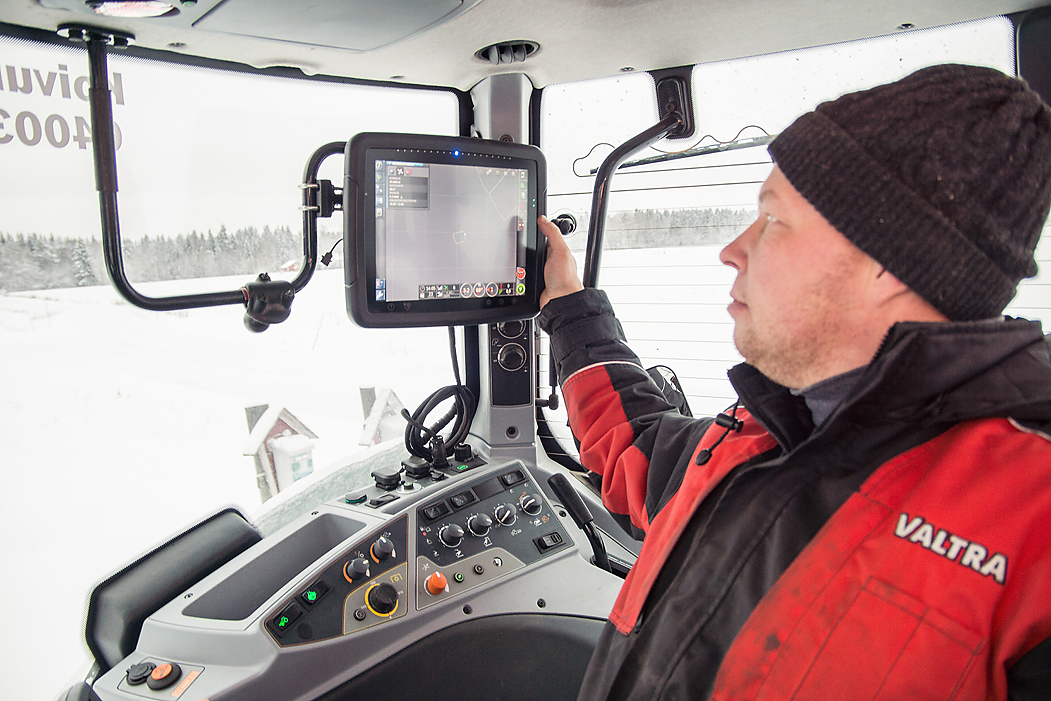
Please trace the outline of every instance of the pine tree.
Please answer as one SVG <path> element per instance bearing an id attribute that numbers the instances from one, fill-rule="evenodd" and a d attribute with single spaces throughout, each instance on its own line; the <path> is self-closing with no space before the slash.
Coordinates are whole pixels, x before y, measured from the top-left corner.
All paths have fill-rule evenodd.
<path id="1" fill-rule="evenodd" d="M 76 239 L 74 244 L 72 257 L 73 273 L 76 286 L 80 287 L 98 285 L 98 279 L 94 272 L 90 256 L 85 243 L 82 239 Z"/>

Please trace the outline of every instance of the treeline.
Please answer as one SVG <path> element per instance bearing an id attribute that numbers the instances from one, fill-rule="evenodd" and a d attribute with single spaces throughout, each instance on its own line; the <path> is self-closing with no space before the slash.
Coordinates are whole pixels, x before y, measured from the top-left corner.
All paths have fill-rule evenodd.
<path id="1" fill-rule="evenodd" d="M 199 234 L 195 231 L 175 238 L 159 237 L 144 237 L 140 240 L 123 242 L 123 256 L 126 273 L 131 281 L 146 281 L 188 279 L 277 271 L 285 262 L 302 259 L 300 237 L 285 226 L 272 228 L 265 225 L 261 232 L 254 227 L 238 229 L 230 235 L 223 225 L 217 233 Z"/>
<path id="2" fill-rule="evenodd" d="M 136 241 L 122 240 L 122 253 L 126 275 L 133 283 L 163 280 L 186 279 L 243 274 L 251 277 L 261 272 L 277 272 L 285 263 L 302 261 L 302 237 L 285 226 L 256 228 L 247 226 L 230 233 L 222 225 L 218 232 L 192 233 L 173 237 L 145 237 Z M 8 292 L 108 284 L 101 242 L 97 239 L 70 239 L 0 232 L 0 291 Z M 320 232 L 319 237 L 319 258 L 339 239 L 339 235 Z M 342 266 L 342 253 L 338 248 L 332 266 Z"/>
<path id="3" fill-rule="evenodd" d="M 100 242 L 96 239 L 64 239 L 51 236 L 47 238 L 35 234 L 25 235 L 10 235 L 0 232 L 0 291 L 13 291 L 99 285 L 106 280 Z"/>
<path id="4" fill-rule="evenodd" d="M 728 243 L 754 221 L 756 214 L 754 209 L 700 208 L 694 209 L 660 210 L 641 210 L 614 212 L 608 216 L 604 237 L 604 249 L 663 248 L 721 244 Z M 577 222 L 586 228 L 586 222 Z M 587 237 L 574 237 L 580 239 Z"/>
<path id="5" fill-rule="evenodd" d="M 132 282 L 201 278 L 242 274 L 250 278 L 261 272 L 277 272 L 285 263 L 302 261 L 302 234 L 285 226 L 243 227 L 231 233 L 222 225 L 217 232 L 192 233 L 173 237 L 148 237 L 122 241 L 125 272 Z M 99 239 L 71 239 L 0 232 L 0 292 L 91 286 L 109 283 Z M 754 209 L 699 208 L 674 210 L 639 210 L 613 213 L 607 218 L 604 247 L 609 249 L 660 248 L 727 243 L 755 219 Z M 319 231 L 319 259 L 338 242 L 341 233 Z M 331 267 L 342 267 L 343 249 L 337 245 Z M 587 236 L 571 237 L 571 248 L 583 249 Z M 587 221 L 577 222 L 581 233 L 586 233 Z"/>

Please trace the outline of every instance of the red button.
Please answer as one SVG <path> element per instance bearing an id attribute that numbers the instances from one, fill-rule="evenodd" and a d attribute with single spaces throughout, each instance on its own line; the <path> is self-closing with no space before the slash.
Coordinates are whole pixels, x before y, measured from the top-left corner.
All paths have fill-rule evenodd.
<path id="1" fill-rule="evenodd" d="M 182 671 L 178 664 L 172 663 L 164 663 L 157 666 L 153 671 L 147 681 L 147 686 L 153 690 L 160 690 L 168 687 L 175 683 L 181 676 Z"/>

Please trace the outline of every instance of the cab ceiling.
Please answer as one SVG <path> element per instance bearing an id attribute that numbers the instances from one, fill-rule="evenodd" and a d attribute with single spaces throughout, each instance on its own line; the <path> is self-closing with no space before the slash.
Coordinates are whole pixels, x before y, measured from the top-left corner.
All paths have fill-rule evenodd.
<path id="1" fill-rule="evenodd" d="M 896 33 L 903 24 L 920 29 L 1037 8 L 1048 0 L 884 0 L 866 3 L 859 0 L 304 0 L 205 0 L 181 5 L 178 15 L 151 19 L 116 19 L 95 15 L 82 0 L 2 0 L 0 22 L 52 32 L 66 23 L 81 23 L 133 34 L 137 46 L 260 67 L 295 66 L 306 73 L 452 87 L 466 90 L 493 73 L 524 72 L 536 86 L 616 74 L 627 67 L 646 70 L 701 63 Z M 491 44 L 515 40 L 535 41 L 541 48 L 524 62 L 494 66 L 475 57 L 476 51 Z"/>

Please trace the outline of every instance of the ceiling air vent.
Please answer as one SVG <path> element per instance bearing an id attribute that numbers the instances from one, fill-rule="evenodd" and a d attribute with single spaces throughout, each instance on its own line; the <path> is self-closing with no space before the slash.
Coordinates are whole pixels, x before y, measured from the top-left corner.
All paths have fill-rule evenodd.
<path id="1" fill-rule="evenodd" d="M 493 65 L 501 65 L 524 61 L 539 49 L 539 45 L 535 42 L 522 40 L 497 43 L 481 49 L 475 53 L 476 58 Z"/>

